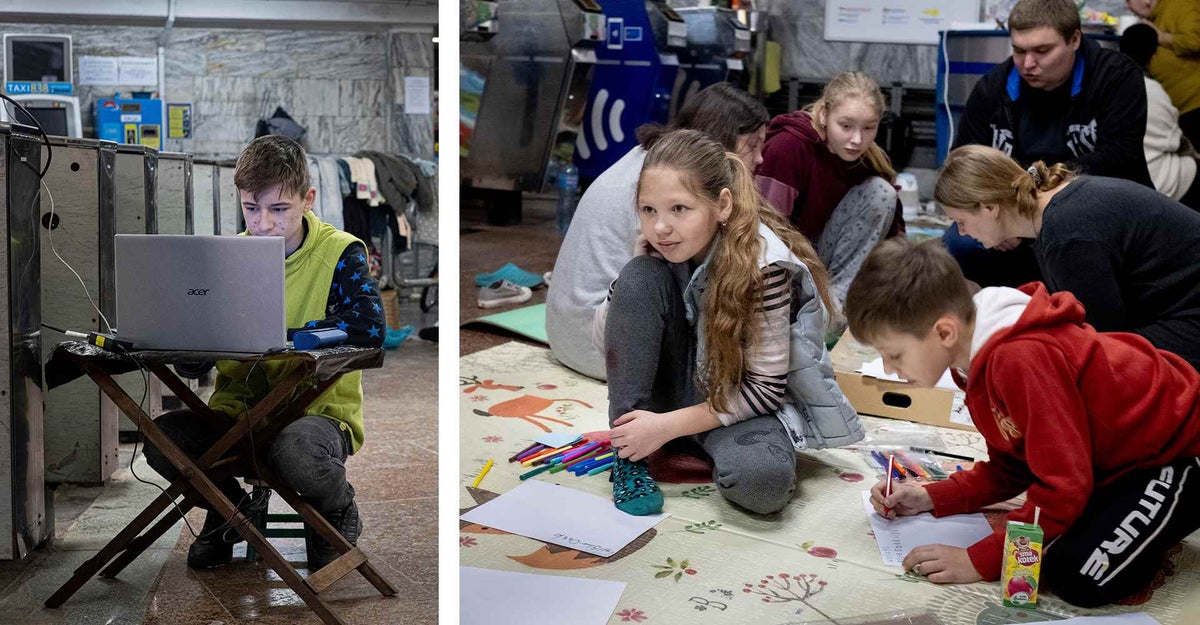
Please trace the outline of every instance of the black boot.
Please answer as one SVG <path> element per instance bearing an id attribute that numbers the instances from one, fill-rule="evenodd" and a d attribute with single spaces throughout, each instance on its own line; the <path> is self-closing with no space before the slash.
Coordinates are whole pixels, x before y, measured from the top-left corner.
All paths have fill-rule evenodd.
<path id="1" fill-rule="evenodd" d="M 347 506 L 340 510 L 324 514 L 327 521 L 352 545 L 356 545 L 362 530 L 362 523 L 356 503 L 352 500 Z M 306 525 L 305 530 L 306 547 L 308 562 L 308 566 L 310 573 L 318 570 L 336 559 L 341 555 L 339 551 Z"/>
<path id="2" fill-rule="evenodd" d="M 232 558 L 234 544 L 242 540 L 237 530 L 233 528 L 216 511 L 208 511 L 203 528 L 199 537 L 193 542 L 188 551 L 187 562 L 188 567 L 194 569 L 209 569 L 218 568 L 229 564 Z"/>
<path id="3" fill-rule="evenodd" d="M 243 539 L 234 524 L 227 522 L 220 514 L 210 510 L 207 514 L 200 535 L 189 548 L 187 562 L 190 569 L 210 569 L 222 567 L 230 563 L 234 545 Z M 240 495 L 231 492 L 225 493 L 229 499 L 239 505 L 239 510 L 251 523 L 254 515 L 266 512 L 270 497 L 271 490 L 256 491 L 248 495 L 239 489 Z"/>

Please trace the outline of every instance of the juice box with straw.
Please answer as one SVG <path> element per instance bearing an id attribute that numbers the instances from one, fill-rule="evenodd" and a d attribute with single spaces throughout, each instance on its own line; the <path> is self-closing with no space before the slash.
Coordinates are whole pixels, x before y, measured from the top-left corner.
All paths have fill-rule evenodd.
<path id="1" fill-rule="evenodd" d="M 1007 523 L 1002 579 L 1003 605 L 1010 607 L 1036 607 L 1042 557 L 1044 532 L 1037 523 L 1041 508 L 1035 510 L 1034 523 L 1022 523 L 1011 521 Z"/>

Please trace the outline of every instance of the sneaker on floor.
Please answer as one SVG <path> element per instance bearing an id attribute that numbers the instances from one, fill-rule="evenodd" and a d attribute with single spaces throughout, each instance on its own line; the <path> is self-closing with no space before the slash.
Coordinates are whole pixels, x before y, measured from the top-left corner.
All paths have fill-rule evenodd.
<path id="1" fill-rule="evenodd" d="M 549 285 L 551 281 L 553 271 L 548 271 L 544 273 L 542 277 L 545 284 Z"/>
<path id="2" fill-rule="evenodd" d="M 477 305 L 481 308 L 492 308 L 508 304 L 522 303 L 532 298 L 532 292 L 530 288 L 517 285 L 507 280 L 500 280 L 480 289 Z"/>
<path id="3" fill-rule="evenodd" d="M 308 565 L 310 573 L 318 570 L 340 557 L 341 553 L 309 527 L 305 525 L 305 537 Z M 326 520 L 352 545 L 356 545 L 358 539 L 361 534 L 363 526 L 356 503 L 352 501 L 346 507 L 336 512 L 325 514 Z"/>

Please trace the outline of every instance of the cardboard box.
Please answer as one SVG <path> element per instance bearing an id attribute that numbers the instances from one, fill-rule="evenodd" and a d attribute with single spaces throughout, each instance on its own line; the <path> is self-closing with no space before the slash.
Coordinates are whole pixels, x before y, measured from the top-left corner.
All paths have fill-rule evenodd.
<path id="1" fill-rule="evenodd" d="M 911 384 L 879 379 L 856 372 L 862 365 L 879 357 L 876 351 L 860 343 L 847 330 L 830 353 L 838 384 L 855 410 L 861 414 L 898 419 L 968 431 L 977 431 L 972 423 L 964 401 L 966 395 L 961 391 L 952 391 L 941 388 L 919 388 Z"/>

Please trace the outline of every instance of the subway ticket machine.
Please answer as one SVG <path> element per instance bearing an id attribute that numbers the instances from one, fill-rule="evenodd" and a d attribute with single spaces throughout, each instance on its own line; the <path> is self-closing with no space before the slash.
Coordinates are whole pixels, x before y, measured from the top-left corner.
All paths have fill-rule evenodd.
<path id="1" fill-rule="evenodd" d="M 576 143 L 575 160 L 582 180 L 593 180 L 637 145 L 635 133 L 638 127 L 649 122 L 668 123 L 671 112 L 671 92 L 680 62 L 678 56 L 686 42 L 686 26 L 682 18 L 662 0 L 606 0 L 607 38 L 597 49 L 597 64 L 584 115 L 583 131 Z"/>
<path id="2" fill-rule="evenodd" d="M 460 154 L 465 196 L 483 197 L 493 204 L 488 220 L 500 226 L 520 222 L 520 191 L 542 191 L 554 178 L 554 168 L 549 164 L 571 150 L 583 119 L 582 104 L 596 59 L 594 48 L 604 37 L 605 15 L 595 0 L 515 0 L 503 3 L 488 21 L 492 35 L 485 39 L 476 26 L 461 31 L 460 86 Z"/>
<path id="3" fill-rule="evenodd" d="M 751 72 L 751 30 L 737 18 L 737 14 L 732 10 L 714 7 L 694 7 L 677 9 L 687 25 L 687 47 L 680 57 L 680 72 L 673 91 L 672 116 L 687 98 L 703 88 L 719 82 L 726 81 L 743 88 L 747 86 Z"/>

